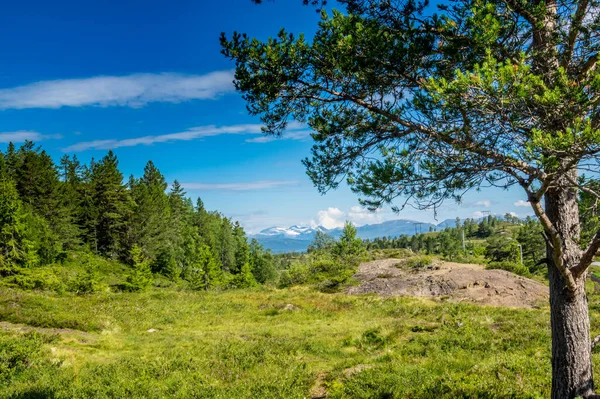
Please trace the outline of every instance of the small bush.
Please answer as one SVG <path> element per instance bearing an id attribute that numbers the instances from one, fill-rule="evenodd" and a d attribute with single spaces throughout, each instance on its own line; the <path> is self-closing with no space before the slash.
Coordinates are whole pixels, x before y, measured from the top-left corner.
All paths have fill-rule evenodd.
<path id="1" fill-rule="evenodd" d="M 128 275 L 123 288 L 127 291 L 142 291 L 148 289 L 153 283 L 153 275 L 148 261 L 144 258 L 140 248 L 135 244 L 131 250 L 131 254 L 133 262 L 132 267 Z"/>
<path id="2" fill-rule="evenodd" d="M 35 361 L 40 358 L 42 346 L 47 343 L 57 342 L 58 337 L 53 335 L 45 335 L 33 331 L 17 337 L 6 335 L 4 333 L 0 334 L 0 382 L 8 382 L 19 373 L 28 368 L 32 367 Z"/>
<path id="3" fill-rule="evenodd" d="M 64 289 L 63 281 L 54 273 L 52 269 L 46 268 L 35 268 L 31 269 L 19 268 L 12 268 L 9 275 L 6 269 L 3 271 L 7 273 L 1 282 L 2 285 L 14 288 L 19 288 L 25 290 L 38 290 L 62 292 Z"/>
<path id="4" fill-rule="evenodd" d="M 491 270 L 504 270 L 518 275 L 525 276 L 530 276 L 530 272 L 524 265 L 517 263 L 506 261 L 502 261 L 500 262 L 490 262 L 486 267 L 486 269 Z"/>
<path id="5" fill-rule="evenodd" d="M 85 270 L 77 275 L 73 280 L 71 280 L 68 286 L 68 290 L 75 293 L 80 294 L 89 294 L 102 291 L 106 287 L 102 283 L 96 266 L 92 264 L 87 264 Z"/>
<path id="6" fill-rule="evenodd" d="M 380 326 L 375 328 L 371 328 L 364 331 L 357 343 L 357 347 L 362 350 L 373 349 L 379 349 L 384 346 L 387 342 L 387 338 L 383 335 Z"/>
<path id="7" fill-rule="evenodd" d="M 288 270 L 284 270 L 280 275 L 278 285 L 279 288 L 284 288 L 296 285 L 306 284 L 309 280 L 310 276 L 310 270 L 308 265 L 300 264 L 293 264 Z"/>
<path id="8" fill-rule="evenodd" d="M 400 267 L 409 269 L 413 270 L 417 270 L 425 268 L 432 265 L 434 262 L 434 258 L 430 256 L 424 255 L 419 255 L 403 260 L 399 265 Z"/>
<path id="9" fill-rule="evenodd" d="M 459 255 L 452 258 L 452 261 L 457 263 L 472 264 L 482 264 L 486 263 L 486 260 L 484 256 L 468 255 Z"/>

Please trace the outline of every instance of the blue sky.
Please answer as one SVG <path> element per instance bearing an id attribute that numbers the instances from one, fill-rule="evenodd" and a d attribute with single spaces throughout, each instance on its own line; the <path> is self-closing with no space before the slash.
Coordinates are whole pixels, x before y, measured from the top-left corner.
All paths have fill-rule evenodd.
<path id="1" fill-rule="evenodd" d="M 349 219 L 360 225 L 398 218 L 435 222 L 433 213 L 408 209 L 396 216 L 387 209 L 372 214 L 359 207 L 356 197 L 345 186 L 322 197 L 312 185 L 299 161 L 308 156 L 311 144 L 307 129 L 296 125 L 284 139 L 271 140 L 260 135 L 259 119 L 248 116 L 243 102 L 231 85 L 233 65 L 220 54 L 219 33 L 237 30 L 262 39 L 276 34 L 281 27 L 296 33 L 305 32 L 309 37 L 315 30 L 318 17 L 313 8 L 301 6 L 301 1 L 283 0 L 256 6 L 248 0 L 188 1 L 40 1 L 22 1 L 5 3 L 0 18 L 0 33 L 3 55 L 0 61 L 0 149 L 9 141 L 19 142 L 30 139 L 41 145 L 58 160 L 64 153 L 75 154 L 86 163 L 92 157 L 101 158 L 110 147 L 117 154 L 124 175 L 140 175 L 147 160 L 153 160 L 169 181 L 178 179 L 193 198 L 201 196 L 207 207 L 239 220 L 251 233 L 272 225 L 317 224 L 334 227 Z M 512 211 L 521 216 L 531 213 L 519 190 L 484 189 L 465 196 L 463 204 L 447 203 L 438 213 L 437 219 L 478 216 L 484 211 L 501 214 Z"/>

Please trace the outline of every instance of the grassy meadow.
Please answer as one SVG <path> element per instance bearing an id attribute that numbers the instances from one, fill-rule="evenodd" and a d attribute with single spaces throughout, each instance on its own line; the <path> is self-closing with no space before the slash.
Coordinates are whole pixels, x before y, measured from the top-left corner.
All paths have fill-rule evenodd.
<path id="1" fill-rule="evenodd" d="M 0 288 L 0 398 L 402 398 L 542 398 L 550 396 L 550 342 L 548 309 L 507 309 L 406 298 L 385 298 L 322 293 L 307 287 L 280 289 L 266 287 L 216 292 L 197 292 L 172 288 L 154 288 L 144 293 L 103 293 L 84 295 Z M 596 316 L 600 307 L 600 298 L 590 287 L 593 333 L 600 329 Z"/>

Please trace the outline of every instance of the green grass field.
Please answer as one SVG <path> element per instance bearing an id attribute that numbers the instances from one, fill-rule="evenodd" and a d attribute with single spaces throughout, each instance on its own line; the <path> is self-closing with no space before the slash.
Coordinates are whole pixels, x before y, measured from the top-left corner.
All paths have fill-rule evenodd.
<path id="1" fill-rule="evenodd" d="M 299 398 L 322 397 L 326 393 L 328 398 L 544 398 L 550 395 L 549 309 L 518 310 L 400 298 L 354 297 L 338 294 L 324 294 L 303 287 L 281 290 L 269 288 L 205 293 L 157 287 L 146 293 L 105 293 L 82 296 L 0 288 L 0 398 Z M 589 290 L 593 332 L 600 330 L 596 315 L 600 309 L 600 297 Z"/>

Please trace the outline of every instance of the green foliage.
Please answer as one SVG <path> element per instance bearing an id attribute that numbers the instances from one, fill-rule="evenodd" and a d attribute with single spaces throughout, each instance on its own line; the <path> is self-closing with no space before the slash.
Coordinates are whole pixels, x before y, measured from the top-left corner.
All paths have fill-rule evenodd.
<path id="1" fill-rule="evenodd" d="M 11 381 L 18 378 L 29 369 L 39 367 L 38 364 L 42 364 L 47 367 L 48 361 L 44 361 L 43 350 L 43 346 L 46 344 L 57 342 L 59 338 L 55 335 L 47 335 L 33 331 L 17 336 L 0 331 L 0 387 L 7 386 L 11 383 Z"/>
<path id="2" fill-rule="evenodd" d="M 433 265 L 435 260 L 433 257 L 424 255 L 418 255 L 409 258 L 402 261 L 398 266 L 404 268 L 411 270 L 417 270 L 429 267 Z"/>
<path id="3" fill-rule="evenodd" d="M 68 293 L 60 295 L 44 292 L 28 292 L 0 289 L 0 320 L 28 325 L 4 323 L 0 336 L 0 398 L 34 397 L 67 398 L 73 397 L 182 398 L 202 397 L 245 398 L 310 398 L 313 385 L 321 384 L 328 396 L 334 398 L 528 398 L 542 399 L 550 396 L 550 333 L 547 325 L 548 309 L 511 309 L 459 303 L 431 302 L 410 298 L 387 298 L 323 294 L 308 288 L 297 287 L 287 290 L 262 289 L 196 292 L 164 288 L 132 293 L 106 293 L 81 296 Z M 591 308 L 598 308 L 598 294 L 589 294 Z M 592 328 L 596 333 L 600 327 L 599 319 L 592 314 Z M 21 333 L 20 328 L 29 328 L 39 332 Z"/>
<path id="4" fill-rule="evenodd" d="M 63 156 L 57 166 L 43 150 L 29 141 L 19 148 L 9 143 L 6 153 L 0 152 L 0 284 L 28 289 L 85 292 L 104 290 L 105 284 L 130 290 L 144 289 L 153 278 L 145 266 L 149 263 L 152 272 L 167 277 L 174 285 L 200 287 L 230 287 L 251 285 L 255 279 L 263 283 L 276 280 L 275 258 L 256 243 L 252 251 L 242 227 L 217 212 L 208 212 L 199 198 L 196 209 L 179 183 L 175 180 L 168 194 L 166 180 L 154 163 L 148 160 L 141 178 L 130 177 L 125 185 L 116 155 L 111 151 L 99 161 L 84 165 L 75 157 Z M 126 272 L 113 270 L 106 282 L 98 282 L 94 265 L 103 265 L 107 262 L 131 262 L 132 252 L 140 251 L 144 259 Z M 94 253 L 93 263 L 73 260 L 87 251 Z M 55 273 L 54 264 L 69 264 L 71 273 Z"/>
<path id="5" fill-rule="evenodd" d="M 223 278 L 223 274 L 218 266 L 216 259 L 215 259 L 211 250 L 207 245 L 202 245 L 196 249 L 195 260 L 190 271 L 189 281 L 194 289 L 199 290 L 201 289 L 206 290 L 221 286 Z"/>
<path id="6" fill-rule="evenodd" d="M 326 252 L 331 251 L 335 243 L 335 239 L 330 235 L 320 230 L 316 230 L 315 236 L 313 240 L 309 245 L 307 249 L 307 253 L 318 252 Z"/>
<path id="7" fill-rule="evenodd" d="M 159 273 L 165 276 L 171 280 L 176 282 L 179 278 L 181 273 L 181 268 L 178 266 L 177 261 L 173 252 L 167 249 L 161 249 L 158 253 L 155 260 L 152 263 L 152 271 L 155 273 Z"/>
<path id="8" fill-rule="evenodd" d="M 257 282 L 254 277 L 251 267 L 249 263 L 245 263 L 241 268 L 240 272 L 232 277 L 228 285 L 233 288 L 248 288 L 256 286 Z"/>
<path id="9" fill-rule="evenodd" d="M 520 255 L 519 243 L 510 237 L 498 236 L 500 237 L 495 237 L 487 241 L 487 245 L 485 254 L 487 258 L 494 262 L 506 261 L 514 263 L 520 262 Z"/>
<path id="10" fill-rule="evenodd" d="M 365 251 L 362 240 L 356 237 L 357 231 L 352 222 L 346 221 L 341 235 L 339 241 L 332 246 L 331 250 L 332 256 L 342 259 L 356 259 L 365 255 Z"/>
<path id="11" fill-rule="evenodd" d="M 250 260 L 250 264 L 252 272 L 256 281 L 261 284 L 264 284 L 275 280 L 277 276 L 277 272 L 273 255 L 269 252 L 264 250 L 262 246 L 256 239 L 252 239 L 249 245 Z"/>
<path id="12" fill-rule="evenodd" d="M 140 247 L 134 245 L 131 250 L 130 254 L 132 261 L 131 269 L 128 274 L 123 288 L 128 291 L 142 291 L 148 289 L 153 283 L 153 277 L 149 262 L 144 256 Z"/>
<path id="13" fill-rule="evenodd" d="M 522 245 L 523 251 L 523 259 L 525 266 L 529 269 L 531 273 L 540 273 L 545 269 L 546 265 L 541 261 L 546 258 L 546 244 L 543 235 L 543 229 L 540 223 L 536 220 L 528 218 L 525 223 L 525 224 L 520 227 L 516 235 L 517 241 Z"/>
<path id="14" fill-rule="evenodd" d="M 69 282 L 68 286 L 68 290 L 77 294 L 90 294 L 102 291 L 107 288 L 101 280 L 101 278 L 98 265 L 95 263 L 91 254 L 86 253 L 81 256 L 82 266 L 84 270 L 78 273 L 76 277 Z"/>
<path id="15" fill-rule="evenodd" d="M 525 266 L 516 262 L 506 261 L 492 261 L 486 265 L 486 269 L 493 270 L 503 270 L 520 275 L 525 276 L 530 276 L 531 274 L 528 268 Z"/>

